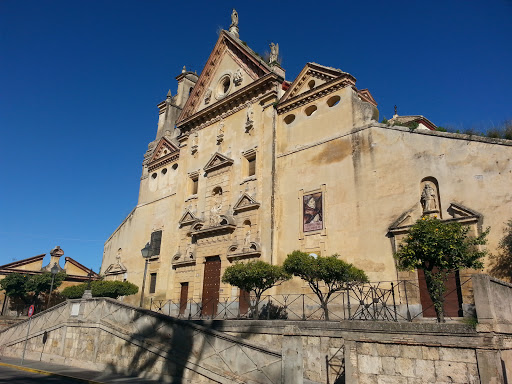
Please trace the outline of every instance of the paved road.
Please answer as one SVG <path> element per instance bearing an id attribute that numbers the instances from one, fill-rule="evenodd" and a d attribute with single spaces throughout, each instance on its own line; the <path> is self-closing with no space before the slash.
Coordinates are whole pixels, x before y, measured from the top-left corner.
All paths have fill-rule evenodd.
<path id="1" fill-rule="evenodd" d="M 4 366 L 0 366 L 0 383 L 19 384 L 49 384 L 80 383 L 84 383 L 80 381 L 75 381 L 68 378 L 63 378 L 59 376 L 52 376 L 36 373 L 24 371 Z"/>

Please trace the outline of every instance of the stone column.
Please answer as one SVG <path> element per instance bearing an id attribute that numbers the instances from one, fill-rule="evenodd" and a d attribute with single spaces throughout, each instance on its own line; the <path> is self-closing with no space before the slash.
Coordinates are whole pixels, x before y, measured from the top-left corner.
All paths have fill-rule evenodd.
<path id="1" fill-rule="evenodd" d="M 288 325 L 284 327 L 282 343 L 282 384 L 303 384 L 303 358 L 302 339 L 300 329 L 296 326 Z"/>

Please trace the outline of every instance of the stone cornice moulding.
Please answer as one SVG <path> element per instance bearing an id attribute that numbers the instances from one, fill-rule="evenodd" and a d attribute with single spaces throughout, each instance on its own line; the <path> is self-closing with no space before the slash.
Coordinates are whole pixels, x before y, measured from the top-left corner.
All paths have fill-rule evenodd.
<path id="1" fill-rule="evenodd" d="M 280 83 L 279 78 L 273 73 L 269 73 L 256 81 L 229 95 L 192 115 L 188 118 L 177 123 L 177 128 L 183 131 L 187 131 L 198 130 L 215 123 L 222 119 L 227 117 L 247 107 L 247 103 L 255 103 L 268 93 L 274 93 L 277 97 L 277 88 Z M 177 140 L 183 140 L 182 138 Z"/>
<path id="2" fill-rule="evenodd" d="M 342 88 L 349 86 L 355 88 L 355 83 L 346 78 L 342 76 L 343 77 L 336 78 L 313 89 L 306 92 L 302 93 L 283 102 L 277 105 L 277 113 L 280 115 L 289 111 L 295 109 L 320 98 L 330 93 L 332 93 Z M 357 89 L 354 90 L 357 92 Z"/>

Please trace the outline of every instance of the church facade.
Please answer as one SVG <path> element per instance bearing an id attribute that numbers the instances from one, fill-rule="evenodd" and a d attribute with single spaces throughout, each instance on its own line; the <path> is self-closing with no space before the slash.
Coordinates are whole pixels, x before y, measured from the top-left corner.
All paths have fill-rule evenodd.
<path id="1" fill-rule="evenodd" d="M 323 255 L 339 254 L 341 258 L 364 270 L 372 281 L 392 281 L 403 278 L 417 279 L 417 273 L 401 273 L 396 270 L 393 254 L 401 237 L 416 220 L 427 214 L 470 225 L 475 235 L 491 226 L 488 248 L 496 250 L 505 223 L 512 215 L 512 142 L 435 131 L 435 125 L 423 117 L 416 129 L 379 123 L 377 104 L 368 89 L 357 89 L 354 76 L 338 69 L 308 62 L 295 80 L 288 82 L 278 60 L 278 45 L 272 44 L 270 58 L 265 61 L 239 39 L 238 16 L 234 14 L 229 31 L 222 31 L 200 75 L 184 70 L 177 78 L 178 91 L 159 104 L 159 117 L 156 138 L 150 143 L 144 157 L 138 204 L 105 243 L 101 272 L 108 279 L 126 279 L 142 287 L 145 263 L 140 250 L 149 242 L 151 250 L 146 273 L 145 307 L 150 300 L 199 301 L 214 303 L 224 299 L 235 300 L 241 294 L 236 288 L 221 283 L 221 276 L 226 267 L 237 261 L 260 260 L 281 265 L 289 252 L 297 250 Z M 309 293 L 308 289 L 297 279 L 275 288 L 275 292 Z M 140 297 L 126 298 L 138 305 Z M 214 305 L 204 311 L 216 311 Z"/>

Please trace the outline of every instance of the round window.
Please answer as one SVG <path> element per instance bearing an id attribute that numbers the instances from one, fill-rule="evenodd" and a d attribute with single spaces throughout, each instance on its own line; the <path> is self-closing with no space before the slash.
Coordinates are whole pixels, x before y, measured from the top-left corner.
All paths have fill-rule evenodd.
<path id="1" fill-rule="evenodd" d="M 232 83 L 231 78 L 229 74 L 225 74 L 227 75 L 222 76 L 217 85 L 216 90 L 216 95 L 217 99 L 223 98 L 224 97 L 228 94 L 231 88 Z"/>

